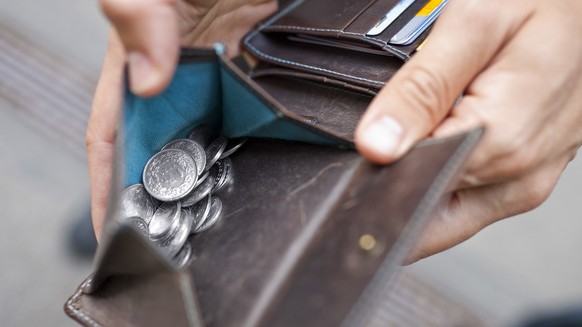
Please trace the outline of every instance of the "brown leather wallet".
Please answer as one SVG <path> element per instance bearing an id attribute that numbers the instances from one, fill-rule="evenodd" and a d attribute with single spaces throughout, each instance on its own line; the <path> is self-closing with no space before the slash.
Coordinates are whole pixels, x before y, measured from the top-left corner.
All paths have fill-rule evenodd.
<path id="1" fill-rule="evenodd" d="M 396 47 L 385 42 L 428 1 L 417 1 L 381 35 L 369 39 L 364 33 L 397 1 L 314 0 L 293 2 L 249 34 L 243 43 L 261 62 L 251 70 L 240 60 L 228 60 L 221 50 L 185 50 L 174 81 L 161 97 L 150 99 L 140 99 L 128 93 L 126 100 L 124 133 L 120 133 L 113 194 L 128 184 L 127 176 L 143 168 L 143 163 L 132 160 L 132 154 L 156 150 L 156 145 L 185 134 L 189 128 L 201 122 L 214 124 L 228 136 L 251 136 L 244 148 L 231 157 L 234 171 L 233 183 L 220 194 L 224 208 L 222 220 L 210 230 L 189 239 L 193 249 L 193 258 L 186 269 L 178 270 L 147 240 L 132 227 L 117 219 L 118 198 L 113 196 L 93 272 L 65 304 L 66 313 L 85 326 L 276 326 L 359 326 L 386 325 L 390 301 L 385 301 L 394 284 L 396 270 L 417 235 L 440 201 L 446 201 L 446 190 L 452 187 L 464 161 L 479 139 L 482 131 L 476 130 L 446 139 L 423 141 L 397 163 L 381 167 L 370 164 L 352 149 L 353 132 L 360 116 L 376 92 L 413 52 L 423 35 L 412 46 Z M 168 133 L 147 135 L 148 129 L 132 123 L 142 118 L 148 110 L 156 111 L 157 106 L 186 107 L 181 114 L 190 118 L 177 119 Z M 373 247 L 361 246 L 362 236 L 374 238 Z M 194 71 L 208 77 L 200 83 L 193 76 Z M 383 53 L 354 50 L 355 45 Z M 193 106 L 206 99 L 199 113 Z M 133 110 L 141 110 L 140 115 L 132 115 Z"/>

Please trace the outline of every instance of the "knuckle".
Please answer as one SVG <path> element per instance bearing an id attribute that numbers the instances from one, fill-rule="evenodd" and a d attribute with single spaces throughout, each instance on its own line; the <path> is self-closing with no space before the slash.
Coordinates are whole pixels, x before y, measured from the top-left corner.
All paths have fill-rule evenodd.
<path id="1" fill-rule="evenodd" d="M 93 147 L 91 146 L 97 142 L 97 137 L 96 139 L 95 134 L 90 127 L 88 128 L 87 128 L 85 136 L 85 145 L 86 149 Z"/>
<path id="2" fill-rule="evenodd" d="M 408 74 L 397 83 L 397 92 L 403 97 L 403 101 L 407 103 L 409 108 L 414 109 L 421 119 L 425 120 L 433 126 L 440 122 L 445 113 L 448 109 L 447 98 L 450 93 L 450 86 L 447 80 L 435 70 L 421 65 L 414 65 L 409 67 Z"/>
<path id="3" fill-rule="evenodd" d="M 462 16 L 470 18 L 473 24 L 477 24 L 487 26 L 495 23 L 499 16 L 498 10 L 501 8 L 507 8 L 507 1 L 501 0 L 492 0 L 488 1 L 486 6 L 483 6 L 483 2 L 480 0 L 470 0 L 466 1 L 458 1 L 457 3 L 460 8 L 457 8 L 462 12 Z"/>
<path id="4" fill-rule="evenodd" d="M 499 175 L 505 177 L 519 176 L 524 174 L 530 171 L 536 167 L 537 162 L 536 157 L 536 153 L 529 147 L 523 146 L 513 151 L 505 160 L 501 160 L 498 164 Z"/>
<path id="5" fill-rule="evenodd" d="M 553 183 L 552 179 L 544 178 L 536 178 L 527 184 L 525 188 L 524 187 L 525 192 L 522 211 L 528 211 L 536 208 L 540 206 L 549 196 L 553 188 L 554 183 Z"/>
<path id="6" fill-rule="evenodd" d="M 102 9 L 108 17 L 114 21 L 119 20 L 125 20 L 133 17 L 140 16 L 145 8 L 149 7 L 148 1 L 121 0 L 100 0 L 100 4 Z"/>

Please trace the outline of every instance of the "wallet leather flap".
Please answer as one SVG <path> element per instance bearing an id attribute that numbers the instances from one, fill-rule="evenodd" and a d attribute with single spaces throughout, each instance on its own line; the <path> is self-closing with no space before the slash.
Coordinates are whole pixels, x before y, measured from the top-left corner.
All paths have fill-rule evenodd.
<path id="1" fill-rule="evenodd" d="M 422 144 L 397 163 L 384 167 L 370 165 L 358 153 L 323 146 L 284 141 L 251 139 L 244 148 L 231 157 L 233 164 L 233 183 L 219 195 L 225 205 L 222 221 L 211 230 L 190 239 L 193 249 L 193 259 L 187 271 L 196 288 L 184 288 L 182 282 L 164 272 L 142 274 L 118 274 L 110 277 L 91 294 L 76 292 L 73 308 L 69 313 L 81 320 L 79 312 L 100 324 L 110 325 L 115 315 L 128 326 L 148 326 L 152 312 L 131 308 L 132 303 L 153 302 L 161 306 L 152 311 L 167 319 L 165 324 L 175 326 L 191 326 L 192 319 L 176 313 L 176 307 L 183 308 L 185 299 L 198 298 L 201 319 L 208 326 L 336 326 L 349 315 L 354 322 L 362 318 L 368 305 L 351 307 L 354 302 L 383 302 L 374 300 L 389 288 L 394 269 L 406 254 L 413 240 L 458 172 L 462 164 L 479 137 L 480 131 Z M 358 243 L 365 234 L 374 238 L 376 246 L 365 251 Z M 105 245 L 106 251 L 113 252 L 117 250 Z M 108 265 L 114 261 L 101 261 L 100 265 Z M 160 294 L 166 302 L 158 301 Z M 123 233 L 113 233 L 121 238 Z"/>

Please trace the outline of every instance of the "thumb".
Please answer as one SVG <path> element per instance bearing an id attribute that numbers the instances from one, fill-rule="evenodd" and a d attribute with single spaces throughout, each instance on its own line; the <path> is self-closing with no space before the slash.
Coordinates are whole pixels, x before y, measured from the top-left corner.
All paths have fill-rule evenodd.
<path id="1" fill-rule="evenodd" d="M 161 92 L 169 83 L 173 75 L 177 63 L 180 43 L 175 0 L 100 0 L 103 10 L 114 26 L 126 50 L 129 69 L 129 79 L 130 87 L 134 93 L 143 96 L 152 96 Z"/>
<path id="2" fill-rule="evenodd" d="M 426 136 L 440 123 L 450 110 L 458 96 L 462 94 L 473 78 L 487 65 L 506 39 L 508 29 L 501 24 L 494 10 L 484 10 L 485 5 L 476 9 L 473 1 L 451 1 L 434 28 L 425 47 L 420 51 L 394 75 L 371 103 L 356 130 L 355 139 L 357 149 L 368 159 L 379 164 L 385 164 L 396 160 L 406 152 L 418 141 Z M 483 33 L 487 33 L 487 39 L 483 38 Z"/>

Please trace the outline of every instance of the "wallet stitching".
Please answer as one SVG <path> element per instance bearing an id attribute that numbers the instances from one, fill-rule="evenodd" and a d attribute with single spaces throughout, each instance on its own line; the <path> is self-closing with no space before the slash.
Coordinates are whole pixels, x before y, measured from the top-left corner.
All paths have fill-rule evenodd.
<path id="1" fill-rule="evenodd" d="M 269 59 L 273 61 L 282 63 L 314 70 L 328 73 L 357 80 L 369 82 L 374 84 L 378 84 L 379 86 L 383 86 L 384 82 L 354 76 L 338 72 L 323 68 L 307 65 L 287 60 L 275 57 L 267 54 L 261 51 L 249 42 L 245 44 L 254 51 L 258 55 L 264 58 Z M 258 32 L 254 32 L 254 33 L 250 35 L 250 38 L 254 37 L 254 35 Z"/>
<path id="2" fill-rule="evenodd" d="M 409 58 L 409 55 L 405 52 L 387 44 L 388 43 L 384 40 L 372 37 L 359 33 L 342 31 L 342 30 L 333 29 L 313 28 L 305 27 L 290 25 L 269 25 L 273 28 L 286 29 L 301 30 L 305 31 L 326 32 L 336 32 L 340 34 L 344 34 L 358 36 L 363 37 L 364 39 L 377 41 L 388 46 L 388 48 L 405 58 Z"/>
<path id="3" fill-rule="evenodd" d="M 67 307 L 80 318 L 86 322 L 90 325 L 94 327 L 102 327 L 102 325 L 93 320 L 93 319 L 79 310 L 73 306 L 73 302 L 76 302 L 78 298 L 81 294 L 83 289 L 93 280 L 89 279 L 83 283 L 77 290 L 75 294 L 71 297 L 67 303 Z"/>
<path id="4" fill-rule="evenodd" d="M 254 88 L 250 87 L 246 87 L 248 84 L 248 82 L 242 79 L 236 74 L 221 60 L 220 63 L 223 67 L 227 74 L 239 81 L 246 89 L 252 93 L 262 101 L 269 109 L 275 115 L 280 118 L 284 118 L 285 114 L 280 110 L 275 107 L 258 92 Z M 291 119 L 288 121 L 300 127 L 308 129 L 318 135 L 322 136 L 326 139 L 332 139 L 341 143 L 341 145 L 345 145 L 346 140 L 342 138 L 325 131 L 323 131 L 318 128 L 300 122 L 295 119 Z M 351 146 L 353 142 L 348 141 Z"/>

